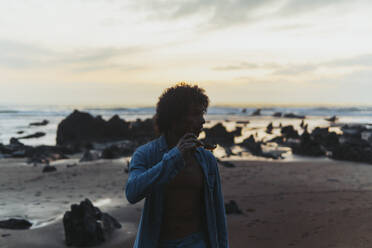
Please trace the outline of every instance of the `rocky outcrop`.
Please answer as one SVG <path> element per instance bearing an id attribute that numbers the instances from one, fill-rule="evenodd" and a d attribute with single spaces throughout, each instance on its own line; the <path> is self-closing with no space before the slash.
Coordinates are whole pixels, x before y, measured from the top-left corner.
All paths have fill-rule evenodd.
<path id="1" fill-rule="evenodd" d="M 153 126 L 153 119 L 147 119 L 143 121 L 138 119 L 134 122 L 127 122 L 121 119 L 118 115 L 114 115 L 111 119 L 107 121 L 103 120 L 101 116 L 94 117 L 88 113 L 77 111 L 79 110 L 74 110 L 74 112 L 72 113 L 59 123 L 57 130 L 57 139 L 56 141 L 58 145 L 71 145 L 79 147 L 84 147 L 95 142 L 106 142 L 120 140 L 136 140 L 137 144 L 142 144 L 154 138 L 155 136 L 155 132 Z"/>
<path id="2" fill-rule="evenodd" d="M 47 135 L 43 132 L 37 132 L 33 134 L 20 137 L 16 138 L 19 139 L 24 139 L 37 138 Z"/>
<path id="3" fill-rule="evenodd" d="M 288 114 L 284 114 L 284 116 L 282 117 L 289 118 L 303 119 L 307 118 L 305 116 L 301 115 L 297 115 L 293 113 L 286 113 Z"/>
<path id="4" fill-rule="evenodd" d="M 22 219 L 18 219 L 10 218 L 12 219 L 4 220 L 0 221 L 0 228 L 5 229 L 28 229 L 33 225 L 28 220 Z"/>
<path id="5" fill-rule="evenodd" d="M 226 214 L 241 214 L 243 213 L 234 200 L 231 200 L 227 203 L 225 203 L 225 210 Z"/>
<path id="6" fill-rule="evenodd" d="M 65 239 L 66 245 L 71 246 L 94 246 L 100 244 L 108 239 L 114 231 L 116 229 L 121 228 L 121 224 L 114 218 L 108 214 L 101 212 L 99 208 L 93 206 L 89 199 L 86 199 L 79 204 L 80 205 L 75 204 L 71 205 L 71 210 L 66 212 L 63 217 L 63 222 L 65 235 Z"/>
<path id="7" fill-rule="evenodd" d="M 29 124 L 29 126 L 44 126 L 48 124 L 50 122 L 48 120 L 44 120 L 41 122 L 34 122 Z"/>
<path id="8" fill-rule="evenodd" d="M 234 137 L 236 136 L 240 136 L 241 134 L 241 127 L 238 127 L 238 129 L 234 131 L 230 132 L 228 132 L 221 122 L 216 124 L 216 125 L 210 128 L 205 128 L 204 131 L 206 135 L 205 139 L 202 140 L 204 141 L 211 144 L 218 144 L 222 146 L 230 146 L 234 144 Z"/>

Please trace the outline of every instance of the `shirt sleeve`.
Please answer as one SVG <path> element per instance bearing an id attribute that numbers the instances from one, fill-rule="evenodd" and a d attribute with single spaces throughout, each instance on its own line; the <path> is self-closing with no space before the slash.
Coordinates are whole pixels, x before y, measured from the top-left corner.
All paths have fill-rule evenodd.
<path id="1" fill-rule="evenodd" d="M 182 155 L 178 148 L 174 147 L 167 152 L 163 155 L 162 160 L 153 166 L 148 163 L 147 159 L 148 153 L 147 155 L 146 149 L 140 148 L 136 150 L 131 159 L 129 166 L 129 175 L 128 180 L 125 187 L 125 191 L 127 200 L 132 204 L 136 203 L 144 198 L 149 195 L 154 188 L 171 180 L 185 165 Z"/>
<path id="2" fill-rule="evenodd" d="M 226 215 L 223 196 L 221 186 L 221 182 L 219 170 L 217 162 L 214 156 L 213 155 L 213 160 L 215 165 L 216 171 L 216 177 L 214 194 L 215 204 L 217 231 L 216 229 L 219 247 L 220 248 L 227 248 L 229 247 L 228 238 L 227 226 Z"/>

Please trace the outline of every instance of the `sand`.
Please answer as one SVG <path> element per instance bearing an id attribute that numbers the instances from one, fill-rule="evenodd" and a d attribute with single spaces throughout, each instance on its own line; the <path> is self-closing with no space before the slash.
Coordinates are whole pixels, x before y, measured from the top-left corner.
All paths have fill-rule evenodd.
<path id="1" fill-rule="evenodd" d="M 234 248 L 245 247 L 328 247 L 349 248 L 370 247 L 370 235 L 372 231 L 372 171 L 371 165 L 325 160 L 308 160 L 291 162 L 255 161 L 231 161 L 237 166 L 233 168 L 220 167 L 222 185 L 225 201 L 235 200 L 243 211 L 243 215 L 227 214 L 230 246 Z M 128 176 L 124 171 L 127 159 L 107 160 L 99 160 L 91 162 L 78 163 L 75 167 L 67 168 L 65 164 L 71 164 L 78 161 L 79 154 L 75 158 L 56 162 L 57 172 L 41 173 L 42 166 L 25 165 L 25 159 L 0 159 L 0 220 L 7 216 L 26 217 L 35 222 L 37 227 L 30 230 L 12 230 L 0 229 L 0 247 L 12 248 L 17 247 L 64 247 L 64 232 L 61 218 L 64 212 L 69 210 L 70 204 L 89 198 L 104 211 L 109 213 L 120 221 L 123 227 L 115 233 L 110 241 L 97 247 L 132 247 L 144 201 L 131 205 L 126 201 L 123 189 Z"/>

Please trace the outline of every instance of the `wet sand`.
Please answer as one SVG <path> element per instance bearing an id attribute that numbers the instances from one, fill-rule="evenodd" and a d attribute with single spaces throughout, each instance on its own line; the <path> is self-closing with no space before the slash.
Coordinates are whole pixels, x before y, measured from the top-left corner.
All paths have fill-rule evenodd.
<path id="1" fill-rule="evenodd" d="M 227 215 L 230 246 L 234 248 L 245 247 L 351 247 L 370 247 L 370 235 L 372 231 L 372 166 L 354 163 L 323 160 L 286 162 L 260 161 L 241 161 L 231 161 L 237 166 L 233 168 L 220 167 L 225 202 L 235 200 L 243 211 L 242 215 Z M 98 205 L 101 210 L 109 213 L 120 221 L 123 227 L 114 234 L 113 239 L 99 247 L 132 247 L 141 212 L 143 201 L 133 205 L 127 204 L 123 189 L 128 176 L 124 171 L 126 164 L 125 159 L 113 160 L 102 160 L 80 163 L 68 169 L 65 164 L 72 164 L 74 160 L 57 162 L 57 172 L 41 173 L 42 166 L 25 165 L 24 159 L 1 159 L 0 164 L 0 215 L 2 220 L 5 216 L 26 217 L 31 220 L 38 220 L 36 228 L 29 230 L 12 230 L 0 229 L 0 247 L 49 247 L 47 248 L 64 247 L 64 234 L 61 216 L 72 204 L 88 198 Z"/>

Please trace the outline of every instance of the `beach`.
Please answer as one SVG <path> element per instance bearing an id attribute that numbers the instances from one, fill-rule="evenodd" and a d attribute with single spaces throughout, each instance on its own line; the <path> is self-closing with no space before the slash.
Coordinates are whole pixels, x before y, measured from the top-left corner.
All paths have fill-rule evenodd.
<path id="1" fill-rule="evenodd" d="M 327 159 L 304 159 L 300 161 L 270 161 L 226 160 L 235 164 L 234 168 L 219 166 L 225 203 L 234 199 L 244 214 L 227 214 L 228 228 L 230 247 L 346 247 L 368 247 L 372 225 L 372 183 L 369 179 L 372 175 L 372 167 L 365 164 L 335 161 Z M 12 215 L 27 218 L 35 224 L 30 230 L 14 230 L 0 229 L 0 247 L 8 248 L 19 247 L 65 247 L 62 219 L 63 213 L 69 209 L 70 205 L 88 198 L 103 211 L 109 213 L 122 224 L 122 228 L 114 232 L 112 239 L 97 247 L 132 247 L 144 200 L 132 205 L 128 203 L 125 197 L 124 188 L 128 175 L 124 171 L 128 158 L 112 159 L 101 159 L 89 162 L 78 162 L 79 154 L 67 160 L 56 161 L 51 164 L 57 167 L 57 172 L 41 173 L 42 166 L 27 165 L 24 159 L 0 159 L 0 175 L 8 175 L 0 178 L 0 209 L 1 217 Z M 67 166 L 76 163 L 75 167 Z"/>

